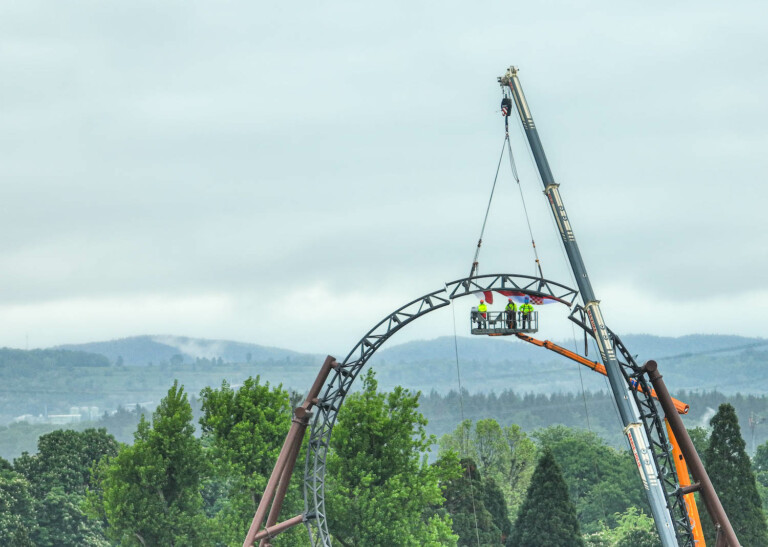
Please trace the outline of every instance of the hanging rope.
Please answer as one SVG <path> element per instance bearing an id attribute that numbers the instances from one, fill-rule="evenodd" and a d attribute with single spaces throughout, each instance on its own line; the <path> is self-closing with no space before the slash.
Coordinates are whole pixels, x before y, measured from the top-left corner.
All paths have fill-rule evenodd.
<path id="1" fill-rule="evenodd" d="M 487 222 L 491 205 L 493 199 L 502 161 L 505 147 L 503 143 L 497 166 L 497 168 L 493 183 L 491 192 L 485 214 L 480 235 L 475 252 L 469 276 L 467 277 L 472 277 L 477 273 L 478 267 L 478 259 L 483 237 Z M 508 138 L 508 133 L 505 139 L 505 144 Z"/>
<path id="2" fill-rule="evenodd" d="M 463 389 L 461 379 L 457 338 L 457 333 L 454 302 L 452 299 L 451 306 L 453 317 L 454 345 L 458 385 L 459 389 L 460 410 L 462 429 L 461 428 L 462 442 L 462 449 L 465 455 L 467 454 L 467 440 L 466 440 L 463 427 L 465 419 L 464 414 Z M 465 468 L 469 482 L 475 530 L 477 542 L 477 546 L 481 547 L 477 515 L 471 471 L 468 464 Z"/>
<path id="3" fill-rule="evenodd" d="M 492 201 L 494 196 L 500 170 L 500 166 L 503 159 L 505 149 L 508 150 L 510 169 L 514 179 L 517 184 L 523 206 L 526 222 L 531 240 L 535 261 L 535 266 L 539 277 L 543 278 L 543 271 L 533 235 L 530 219 L 512 149 L 509 134 L 509 118 L 512 108 L 512 103 L 510 98 L 505 91 L 501 104 L 501 111 L 504 118 L 505 126 L 505 135 L 491 191 L 474 256 L 470 271 L 469 277 L 472 277 L 478 273 L 479 260 L 479 255 L 488 218 Z"/>
<path id="4" fill-rule="evenodd" d="M 540 260 L 538 254 L 528 212 L 527 207 L 518 174 L 511 147 L 508 131 L 505 140 L 509 153 L 510 167 L 518 187 L 525 215 L 527 225 L 531 239 L 532 246 L 535 258 L 535 264 L 538 270 L 538 273 L 541 278 L 544 278 Z"/>

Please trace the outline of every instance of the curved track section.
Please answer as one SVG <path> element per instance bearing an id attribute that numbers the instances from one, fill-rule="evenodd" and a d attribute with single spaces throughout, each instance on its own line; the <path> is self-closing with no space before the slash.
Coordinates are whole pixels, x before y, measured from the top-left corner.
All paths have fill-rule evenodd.
<path id="1" fill-rule="evenodd" d="M 304 483 L 305 513 L 312 546 L 330 546 L 331 542 L 326 515 L 324 494 L 326 461 L 332 431 L 339 410 L 354 381 L 366 363 L 379 347 L 404 326 L 434 310 L 448 306 L 453 299 L 486 291 L 515 291 L 533 296 L 547 297 L 571 306 L 578 295 L 577 291 L 555 282 L 531 276 L 510 274 L 495 274 L 460 279 L 448 283 L 442 288 L 414 300 L 397 309 L 374 326 L 354 347 L 333 373 L 321 394 L 311 426 L 306 458 Z"/>
<path id="2" fill-rule="evenodd" d="M 680 487 L 672 453 L 672 447 L 668 440 L 658 402 L 651 396 L 652 388 L 641 368 L 617 335 L 609 330 L 609 335 L 616 354 L 622 357 L 619 362 L 622 373 L 630 387 L 641 417 L 660 476 L 674 524 L 679 545 L 685 547 L 695 547 L 691 524 Z M 578 325 L 586 332 L 594 337 L 584 309 L 577 304 L 568 318 Z"/>

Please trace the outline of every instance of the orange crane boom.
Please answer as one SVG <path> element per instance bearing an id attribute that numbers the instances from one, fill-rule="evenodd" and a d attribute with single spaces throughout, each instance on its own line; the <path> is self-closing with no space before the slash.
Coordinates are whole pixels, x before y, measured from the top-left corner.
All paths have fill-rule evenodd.
<path id="1" fill-rule="evenodd" d="M 673 456 L 679 483 L 681 487 L 689 487 L 691 484 L 688 467 L 668 420 L 665 417 L 665 424 L 669 440 L 673 449 Z M 696 547 L 705 547 L 706 544 L 701 525 L 701 521 L 697 506 L 693 492 L 684 495 L 684 500 L 689 517 Z"/>
<path id="2" fill-rule="evenodd" d="M 540 347 L 543 347 L 579 363 L 607 377 L 607 372 L 603 364 L 592 361 L 574 352 L 560 346 L 548 340 L 542 341 L 524 334 L 516 333 L 515 335 L 520 339 Z M 672 397 L 675 408 L 679 414 L 687 414 L 689 410 L 689 405 Z M 657 398 L 655 390 L 651 389 L 651 396 Z M 642 388 L 638 386 L 638 389 L 642 391 Z"/>

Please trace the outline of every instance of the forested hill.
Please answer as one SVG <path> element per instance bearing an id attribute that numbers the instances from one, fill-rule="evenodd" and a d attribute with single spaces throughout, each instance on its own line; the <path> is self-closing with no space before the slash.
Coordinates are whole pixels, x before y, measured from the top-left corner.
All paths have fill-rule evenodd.
<path id="1" fill-rule="evenodd" d="M 227 363 L 270 362 L 299 362 L 307 364 L 321 362 L 324 356 L 297 352 L 292 350 L 235 341 L 205 339 L 166 335 L 144 335 L 106 341 L 63 345 L 53 348 L 100 354 L 114 364 L 120 360 L 126 366 L 142 366 L 170 362 L 175 358 L 187 364 L 199 359 L 220 360 Z M 636 334 L 621 337 L 625 344 L 639 360 L 654 359 L 660 362 L 670 358 L 685 358 L 699 355 L 736 353 L 753 348 L 768 348 L 768 339 L 723 335 L 691 335 L 679 337 L 662 337 L 650 335 Z M 457 337 L 459 357 L 462 362 L 495 363 L 522 361 L 544 363 L 552 360 L 552 355 L 546 351 L 512 338 Z M 376 354 L 375 359 L 391 364 L 413 364 L 438 360 L 454 362 L 456 357 L 453 337 L 442 337 L 429 340 L 418 340 L 396 345 L 396 338 Z M 554 341 L 571 350 L 574 345 L 574 340 Z M 576 343 L 581 348 L 583 340 Z"/>
<path id="2" fill-rule="evenodd" d="M 431 340 L 420 340 L 384 347 L 372 357 L 371 364 L 379 369 L 382 386 L 388 389 L 400 385 L 427 393 L 434 390 L 444 393 L 456 389 L 456 345 L 464 388 L 484 392 L 512 389 L 519 393 L 579 392 L 583 386 L 591 391 L 608 389 L 604 378 L 556 354 L 513 338 L 459 337 L 442 337 Z M 220 383 L 223 378 L 236 383 L 249 375 L 258 375 L 274 383 L 280 383 L 301 392 L 310 384 L 324 356 L 247 343 L 172 336 L 139 336 L 117 340 L 65 346 L 61 348 L 92 352 L 105 357 L 113 365 L 125 365 L 128 369 L 120 376 L 132 377 L 132 366 L 171 366 L 160 376 L 189 381 L 188 376 L 194 371 L 198 378 L 190 386 L 197 389 L 200 382 Z M 623 341 L 640 363 L 652 358 L 657 360 L 671 390 L 718 390 L 725 393 L 763 393 L 768 391 L 768 339 L 718 335 L 692 335 L 675 338 L 646 335 L 626 335 Z M 573 350 L 574 340 L 557 342 Z M 599 360 L 591 345 L 590 358 Z M 147 371 L 140 375 L 158 376 Z"/>
<path id="3" fill-rule="evenodd" d="M 317 361 L 321 357 L 290 350 L 247 343 L 224 340 L 216 340 L 166 335 L 144 335 L 106 341 L 57 346 L 57 349 L 77 350 L 103 355 L 113 363 L 120 362 L 128 366 L 143 366 L 176 360 L 187 363 L 192 363 L 198 359 L 217 360 L 234 363 L 242 363 L 272 361 L 301 362 Z"/>
<path id="4" fill-rule="evenodd" d="M 21 350 L 17 349 L 1 348 L 0 353 L 0 370 L 23 372 L 27 369 L 36 369 L 76 367 L 103 367 L 110 366 L 110 362 L 106 356 L 84 351 L 77 351 L 49 349 Z"/>
<path id="5" fill-rule="evenodd" d="M 730 335 L 690 335 L 679 337 L 663 337 L 641 334 L 621 336 L 624 344 L 640 360 L 654 359 L 660 362 L 671 357 L 688 357 L 702 354 L 736 352 L 751 348 L 768 347 L 768 339 L 743 337 Z M 546 351 L 511 337 L 502 339 L 485 337 L 460 337 L 457 339 L 459 356 L 462 361 L 496 363 L 508 361 L 527 361 L 540 362 L 549 361 L 551 357 Z M 455 361 L 454 338 L 446 336 L 430 340 L 420 340 L 397 345 L 381 350 L 378 355 L 389 363 L 414 363 L 437 359 Z M 574 340 L 553 341 L 569 350 L 574 348 Z M 583 338 L 576 343 L 583 350 Z"/>
<path id="6" fill-rule="evenodd" d="M 735 336 L 701 335 L 668 338 L 645 335 L 629 335 L 621 338 L 640 364 L 648 359 L 656 359 L 670 389 L 699 391 L 716 390 L 729 394 L 742 393 L 760 394 L 768 392 L 768 339 Z M 483 337 L 457 338 L 458 358 L 463 387 L 470 391 L 487 392 L 511 389 L 518 393 L 536 393 L 579 392 L 583 388 L 592 391 L 608 389 L 605 378 L 549 351 L 518 340 Z M 444 393 L 457 388 L 456 371 L 457 360 L 453 337 L 411 342 L 382 350 L 371 360 L 380 370 L 382 385 L 399 384 L 428 393 L 433 390 Z M 575 349 L 572 340 L 559 342 L 564 348 Z M 600 360 L 590 345 L 590 359 Z"/>
<path id="7" fill-rule="evenodd" d="M 176 379 L 194 396 L 207 386 L 219 387 L 224 380 L 235 386 L 252 376 L 305 394 L 318 371 L 324 357 L 244 343 L 175 337 L 144 336 L 127 339 L 71 346 L 78 349 L 89 348 L 101 354 L 61 349 L 33 350 L 0 349 L 0 427 L 16 419 L 30 423 L 30 427 L 52 429 L 48 415 L 70 414 L 72 408 L 95 408 L 100 415 L 123 409 L 153 408 Z M 467 416 L 475 419 L 498 412 L 498 400 L 509 401 L 499 418 L 534 428 L 550 422 L 550 412 L 566 412 L 558 422 L 575 426 L 588 420 L 579 414 L 584 404 L 581 395 L 582 387 L 593 395 L 588 397 L 594 428 L 604 434 L 614 431 L 613 423 L 602 424 L 602 418 L 613 419 L 607 379 L 556 354 L 515 340 L 481 337 L 457 338 L 462 387 L 473 396 L 466 401 Z M 675 339 L 631 334 L 623 339 L 638 359 L 656 358 L 672 394 L 696 406 L 689 417 L 695 423 L 706 422 L 704 414 L 723 396 L 768 394 L 768 339 L 727 336 L 688 336 Z M 455 426 L 459 404 L 455 399 L 458 388 L 454 339 L 450 337 L 384 347 L 371 361 L 382 389 L 391 390 L 396 384 L 424 393 L 423 402 L 431 430 L 442 433 Z M 758 405 L 734 402 L 743 421 L 754 411 L 762 421 L 768 412 Z M 13 443 L 8 453 L 34 448 L 34 436 Z M 573 342 L 561 344 L 573 348 Z"/>

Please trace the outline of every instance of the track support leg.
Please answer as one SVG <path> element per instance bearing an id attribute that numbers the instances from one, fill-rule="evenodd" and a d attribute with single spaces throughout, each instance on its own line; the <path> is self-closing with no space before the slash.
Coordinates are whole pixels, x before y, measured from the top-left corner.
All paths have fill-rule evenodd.
<path id="1" fill-rule="evenodd" d="M 307 426 L 312 415 L 311 409 L 318 401 L 318 396 L 328 377 L 331 370 L 339 366 L 334 357 L 328 356 L 325 361 L 308 394 L 303 404 L 295 409 L 291 427 L 287 435 L 244 542 L 242 547 L 252 547 L 257 539 L 260 540 L 260 547 L 267 547 L 269 538 L 305 520 L 303 515 L 299 515 L 280 524 L 276 524 L 301 446 Z M 268 509 L 269 513 L 264 530 L 260 530 Z"/>

